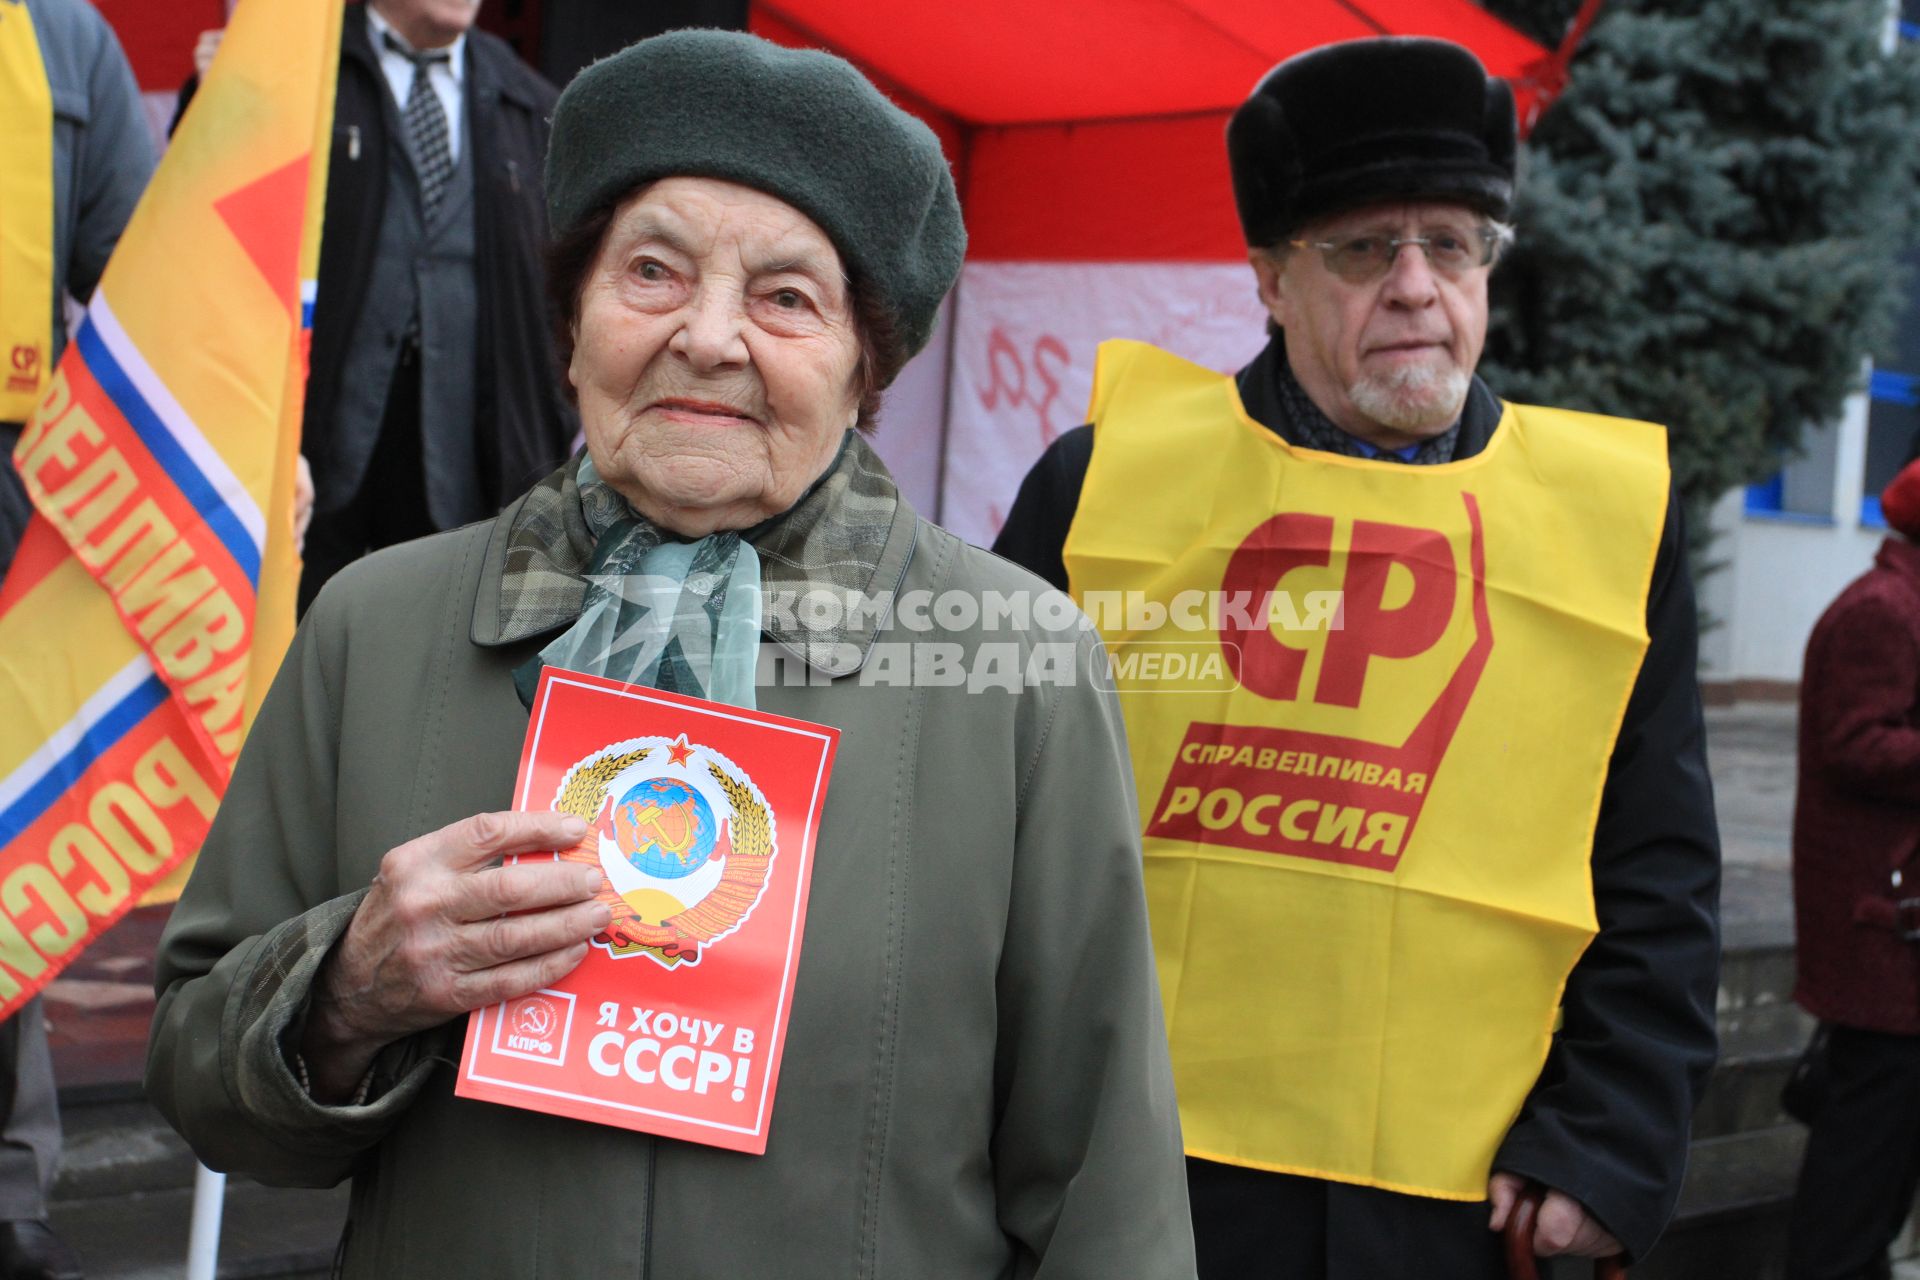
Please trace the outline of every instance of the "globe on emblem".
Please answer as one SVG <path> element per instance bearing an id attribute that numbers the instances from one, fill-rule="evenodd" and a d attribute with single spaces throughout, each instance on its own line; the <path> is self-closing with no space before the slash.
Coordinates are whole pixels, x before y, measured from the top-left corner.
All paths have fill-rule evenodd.
<path id="1" fill-rule="evenodd" d="M 651 778 L 630 787 L 613 810 L 615 843 L 629 863 L 646 874 L 663 880 L 686 877 L 704 865 L 715 849 L 718 831 L 715 817 L 707 800 L 683 782 L 669 778 Z"/>

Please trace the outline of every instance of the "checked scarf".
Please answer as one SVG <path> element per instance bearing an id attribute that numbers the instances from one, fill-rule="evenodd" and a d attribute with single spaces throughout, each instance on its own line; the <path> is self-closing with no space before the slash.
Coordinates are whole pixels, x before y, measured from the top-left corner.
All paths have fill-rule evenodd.
<path id="1" fill-rule="evenodd" d="M 857 672 L 883 624 L 884 610 L 819 619 L 794 603 L 812 595 L 850 601 L 892 592 L 912 552 L 912 518 L 884 464 L 858 432 L 848 432 L 836 460 L 791 509 L 737 535 L 760 576 L 757 625 L 766 638 L 831 678 Z M 568 462 L 528 492 L 511 524 L 500 587 L 499 640 L 507 643 L 586 622 L 593 578 L 625 578 L 614 564 L 659 536 L 639 528 L 622 533 L 619 525 L 634 514 L 583 457 Z M 719 619 L 709 651 L 719 655 L 723 672 L 737 634 L 724 623 L 736 607 L 747 614 L 751 601 L 737 564 L 710 619 Z M 703 558 L 700 566 L 647 564 L 640 575 L 694 581 L 699 573 L 716 572 L 725 560 L 725 547 L 678 543 L 660 536 L 660 546 L 674 545 Z M 695 614 L 705 615 L 712 600 L 697 594 L 654 611 L 683 621 L 679 656 L 701 652 Z M 528 700 L 540 668 L 531 662 L 515 679 Z M 679 679 L 683 670 L 661 647 L 670 679 Z M 715 687 L 704 696 L 723 701 Z M 619 669 L 604 674 L 626 679 Z"/>
<path id="2" fill-rule="evenodd" d="M 546 665 L 741 706 L 754 706 L 754 671 L 760 627 L 760 559 L 737 531 L 722 531 L 691 542 L 677 540 L 640 514 L 599 477 L 590 458 L 582 457 L 577 475 L 581 515 L 595 539 L 583 606 L 574 624 L 513 673 L 517 691 L 530 708 L 540 669 Z"/>

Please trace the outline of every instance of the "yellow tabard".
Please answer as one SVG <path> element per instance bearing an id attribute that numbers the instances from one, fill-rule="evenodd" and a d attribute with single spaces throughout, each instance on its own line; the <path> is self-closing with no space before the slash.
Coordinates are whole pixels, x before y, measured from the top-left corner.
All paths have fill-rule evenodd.
<path id="1" fill-rule="evenodd" d="M 29 10 L 22 4 L 0 0 L 0 421 L 22 422 L 30 416 L 50 375 L 53 299 L 54 210 L 52 97 Z"/>
<path id="2" fill-rule="evenodd" d="M 1125 711 L 1143 823 L 1147 890 L 1187 1152 L 1208 1159 L 1452 1199 L 1483 1199 L 1492 1157 L 1542 1067 L 1564 982 L 1597 928 L 1589 872 L 1591 841 L 1608 760 L 1646 647 L 1645 606 L 1669 491 L 1664 432 L 1649 424 L 1510 404 L 1481 454 L 1439 466 L 1408 467 L 1292 447 L 1247 416 L 1232 380 L 1140 343 L 1107 342 L 1100 350 L 1092 409 L 1096 447 L 1064 553 L 1073 592 L 1105 636 Z"/>

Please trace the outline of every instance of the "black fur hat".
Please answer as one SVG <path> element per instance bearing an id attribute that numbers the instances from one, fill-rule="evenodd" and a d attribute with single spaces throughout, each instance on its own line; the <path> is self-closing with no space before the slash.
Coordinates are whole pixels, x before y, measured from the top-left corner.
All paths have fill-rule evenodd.
<path id="1" fill-rule="evenodd" d="M 1227 127 L 1227 146 L 1238 214 L 1249 246 L 1272 246 L 1319 217 L 1370 204 L 1400 199 L 1458 201 L 1498 219 L 1509 213 L 1515 181 L 1516 123 L 1512 93 L 1505 81 L 1489 78 L 1475 54 L 1457 44 L 1430 38 L 1386 37 L 1341 42 L 1299 54 L 1274 68 L 1235 112 Z"/>

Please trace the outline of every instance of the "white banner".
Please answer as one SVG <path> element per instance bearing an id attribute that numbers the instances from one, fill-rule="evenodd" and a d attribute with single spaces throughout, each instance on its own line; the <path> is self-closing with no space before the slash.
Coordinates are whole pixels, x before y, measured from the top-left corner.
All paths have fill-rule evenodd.
<path id="1" fill-rule="evenodd" d="M 1003 523 L 1023 477 L 1053 439 L 1085 421 L 1097 344 L 1110 337 L 1143 340 L 1225 373 L 1239 369 L 1264 346 L 1266 314 L 1258 299 L 1251 269 L 1244 263 L 967 263 L 958 289 L 957 326 L 950 377 L 941 523 L 968 541 L 988 546 Z"/>

